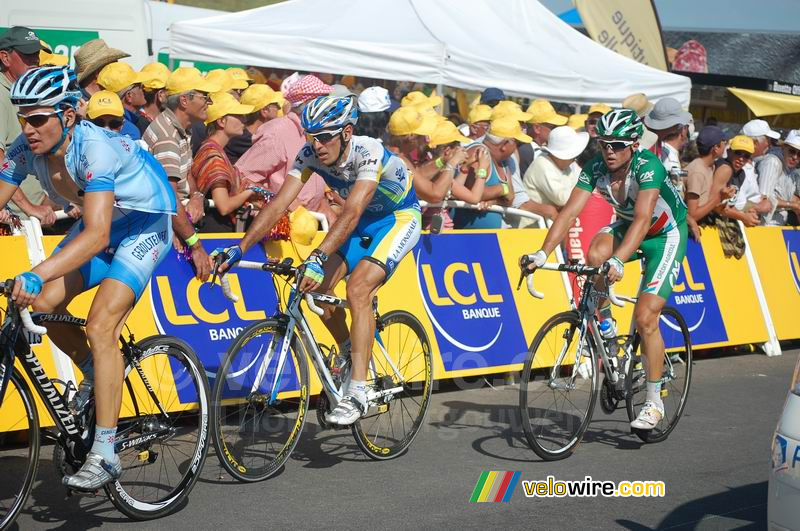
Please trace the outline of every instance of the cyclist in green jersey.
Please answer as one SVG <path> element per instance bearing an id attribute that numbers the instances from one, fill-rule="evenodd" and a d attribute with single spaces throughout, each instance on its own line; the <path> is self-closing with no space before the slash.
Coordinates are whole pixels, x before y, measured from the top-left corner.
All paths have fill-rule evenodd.
<path id="1" fill-rule="evenodd" d="M 592 240 L 588 254 L 588 264 L 595 267 L 608 264 L 608 281 L 613 284 L 624 276 L 624 262 L 636 258 L 636 250 L 642 251 L 645 263 L 644 285 L 634 311 L 637 328 L 642 338 L 642 347 L 647 360 L 647 397 L 638 417 L 630 424 L 634 429 L 653 429 L 665 414 L 660 392 L 665 347 L 659 328 L 659 315 L 674 286 L 686 249 L 687 239 L 686 206 L 658 158 L 649 151 L 639 151 L 639 143 L 644 131 L 643 123 L 632 110 L 619 109 L 610 111 L 601 117 L 597 127 L 600 153 L 586 164 L 567 203 L 548 232 L 541 250 L 535 252 L 532 270 L 544 264 L 548 256 L 563 239 L 595 189 L 615 208 L 617 221 L 602 229 Z M 600 302 L 600 320 L 612 318 L 608 300 Z"/>

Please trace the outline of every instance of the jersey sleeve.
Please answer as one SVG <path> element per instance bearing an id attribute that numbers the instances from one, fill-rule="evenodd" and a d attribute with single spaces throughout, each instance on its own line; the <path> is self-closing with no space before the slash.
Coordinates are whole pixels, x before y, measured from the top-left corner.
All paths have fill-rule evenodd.
<path id="1" fill-rule="evenodd" d="M 653 157 L 642 164 L 635 172 L 635 177 L 639 185 L 639 190 L 660 189 L 664 183 L 667 177 L 666 169 L 662 163 L 657 158 Z"/>
<path id="2" fill-rule="evenodd" d="M 602 164 L 602 155 L 599 156 L 591 160 L 584 166 L 579 175 L 577 180 L 576 187 L 589 192 L 593 192 L 595 188 L 599 173 L 599 169 Z"/>
<path id="3" fill-rule="evenodd" d="M 383 145 L 378 141 L 370 138 L 371 141 L 366 141 L 357 146 L 354 161 L 356 172 L 356 181 L 363 180 L 378 182 L 383 172 L 384 167 L 388 162 L 392 154 L 386 150 Z"/>
<path id="4" fill-rule="evenodd" d="M 288 175 L 299 179 L 304 183 L 308 181 L 308 180 L 314 172 L 311 163 L 316 158 L 312 147 L 307 142 L 300 150 L 296 156 L 293 163 L 292 168 L 288 171 Z"/>
<path id="5" fill-rule="evenodd" d="M 88 139 L 84 142 L 82 152 L 77 162 L 78 168 L 75 176 L 79 185 L 87 192 L 115 191 L 115 180 L 121 168 L 121 162 L 115 150 L 107 144 L 93 139 Z"/>
<path id="6" fill-rule="evenodd" d="M 0 179 L 15 186 L 19 186 L 29 173 L 33 173 L 29 170 L 29 166 L 32 161 L 33 154 L 23 134 L 20 134 L 17 138 L 5 152 L 4 160 L 0 169 Z"/>

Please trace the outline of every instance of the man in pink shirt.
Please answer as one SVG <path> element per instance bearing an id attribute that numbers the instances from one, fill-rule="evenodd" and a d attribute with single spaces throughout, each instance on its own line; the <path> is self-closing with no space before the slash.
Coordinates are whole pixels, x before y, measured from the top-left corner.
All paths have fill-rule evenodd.
<path id="1" fill-rule="evenodd" d="M 253 136 L 252 146 L 242 156 L 235 165 L 241 172 L 243 178 L 261 186 L 276 194 L 281 188 L 298 152 L 307 141 L 300 123 L 299 115 L 305 103 L 319 96 L 330 94 L 332 88 L 311 74 L 300 78 L 286 88 L 284 96 L 291 109 L 285 116 L 274 119 L 261 125 Z M 326 187 L 323 179 L 315 173 L 305 184 L 291 208 L 292 210 L 301 205 L 310 210 L 323 213 L 331 224 L 336 217 L 325 196 Z"/>

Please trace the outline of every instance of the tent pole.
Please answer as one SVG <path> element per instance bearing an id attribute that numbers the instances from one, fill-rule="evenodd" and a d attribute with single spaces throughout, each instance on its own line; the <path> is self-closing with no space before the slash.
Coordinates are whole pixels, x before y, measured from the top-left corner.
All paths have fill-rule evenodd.
<path id="1" fill-rule="evenodd" d="M 445 102 L 446 100 L 444 94 L 444 87 L 442 83 L 438 83 L 437 86 L 437 93 L 441 98 L 442 96 L 442 103 L 440 109 L 440 114 L 444 115 L 445 113 Z"/>

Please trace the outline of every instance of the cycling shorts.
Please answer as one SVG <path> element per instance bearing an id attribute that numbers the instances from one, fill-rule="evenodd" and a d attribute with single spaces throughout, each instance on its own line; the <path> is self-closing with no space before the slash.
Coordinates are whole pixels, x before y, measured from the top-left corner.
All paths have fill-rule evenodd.
<path id="1" fill-rule="evenodd" d="M 392 212 L 379 218 L 363 217 L 349 238 L 337 252 L 343 259 L 347 267 L 347 274 L 351 274 L 360 260 L 364 259 L 375 263 L 384 269 L 386 275 L 384 282 L 393 274 L 399 262 L 415 246 L 419 239 L 421 231 L 421 213 L 416 207 Z"/>
<path id="2" fill-rule="evenodd" d="M 644 263 L 644 283 L 641 292 L 654 294 L 664 299 L 668 299 L 672 291 L 680 270 L 680 266 L 685 256 L 688 236 L 687 223 L 680 222 L 672 229 L 665 233 L 647 237 L 641 243 L 639 249 L 643 253 Z M 621 220 L 603 228 L 600 232 L 610 234 L 614 237 L 615 247 L 621 243 L 630 226 L 629 222 Z M 635 252 L 626 262 L 639 258 Z"/>
<path id="3" fill-rule="evenodd" d="M 127 285 L 134 292 L 135 300 L 139 299 L 156 268 L 167 255 L 171 244 L 173 231 L 170 214 L 145 212 L 115 208 L 111 225 L 109 247 L 78 268 L 83 278 L 84 291 L 99 285 L 104 278 L 113 278 Z M 73 226 L 67 235 L 59 244 L 53 254 L 58 252 L 85 228 L 83 220 L 79 220 Z"/>

